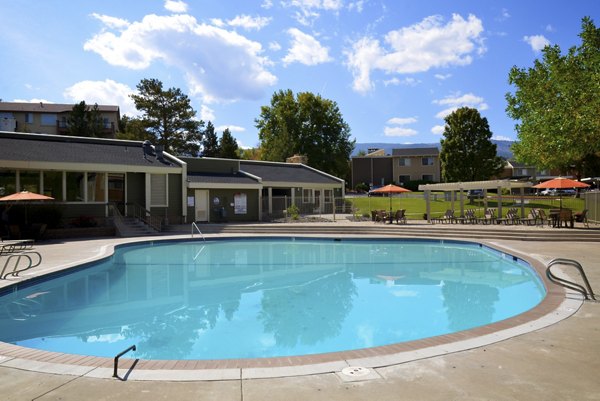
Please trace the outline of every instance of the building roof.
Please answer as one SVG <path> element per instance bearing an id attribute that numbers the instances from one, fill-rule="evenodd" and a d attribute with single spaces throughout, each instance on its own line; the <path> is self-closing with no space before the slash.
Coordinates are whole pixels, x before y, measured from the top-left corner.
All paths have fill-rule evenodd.
<path id="1" fill-rule="evenodd" d="M 44 113 L 58 113 L 71 112 L 75 104 L 66 104 L 46 103 L 40 102 L 32 103 L 4 102 L 0 102 L 0 112 L 21 112 Z M 119 106 L 111 105 L 97 105 L 100 112 L 119 112 Z M 92 107 L 94 105 L 87 105 Z"/>
<path id="2" fill-rule="evenodd" d="M 525 188 L 533 186 L 532 182 L 507 180 L 489 180 L 487 181 L 455 182 L 451 183 L 423 184 L 418 187 L 419 191 L 458 191 L 480 189 L 516 188 Z"/>
<path id="3" fill-rule="evenodd" d="M 259 184 L 259 180 L 255 178 L 249 176 L 240 172 L 237 172 L 232 174 L 204 173 L 189 173 L 187 177 L 188 181 L 192 183 L 198 183 L 229 184 Z"/>
<path id="4" fill-rule="evenodd" d="M 304 183 L 327 184 L 339 184 L 344 182 L 343 180 L 302 164 L 241 160 L 240 163 L 240 170 L 262 179 L 263 183 L 270 182 Z"/>
<path id="5" fill-rule="evenodd" d="M 0 132 L 0 161 L 63 163 L 123 165 L 145 167 L 177 168 L 181 167 L 177 159 L 165 153 L 165 161 L 160 161 L 154 156 L 149 156 L 145 158 L 141 141 L 130 141 L 43 134 L 31 134 L 7 132 Z"/>
<path id="6" fill-rule="evenodd" d="M 392 155 L 395 156 L 435 156 L 439 155 L 439 149 L 436 147 L 425 147 L 423 148 L 404 148 L 392 149 Z"/>

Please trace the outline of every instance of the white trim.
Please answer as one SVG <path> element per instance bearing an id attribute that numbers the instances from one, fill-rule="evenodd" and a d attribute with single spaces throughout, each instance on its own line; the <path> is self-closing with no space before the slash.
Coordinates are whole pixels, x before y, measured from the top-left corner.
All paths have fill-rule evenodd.
<path id="1" fill-rule="evenodd" d="M 187 187 L 191 189 L 261 189 L 264 187 L 259 184 L 234 184 L 214 183 L 192 182 L 187 182 Z"/>
<path id="2" fill-rule="evenodd" d="M 182 174 L 182 168 L 178 166 L 176 167 L 144 166 L 130 165 L 121 165 L 97 163 L 76 163 L 52 162 L 0 160 L 0 164 L 2 168 L 28 170 L 48 170 L 71 171 L 89 171 L 115 173 L 122 173 L 133 172 L 138 173 L 142 172 L 149 173 L 157 173 Z"/>

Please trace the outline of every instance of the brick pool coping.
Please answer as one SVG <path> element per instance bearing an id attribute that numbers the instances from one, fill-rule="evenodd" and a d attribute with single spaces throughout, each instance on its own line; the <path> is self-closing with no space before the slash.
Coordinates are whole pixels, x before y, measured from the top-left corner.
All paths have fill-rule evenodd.
<path id="1" fill-rule="evenodd" d="M 550 283 L 546 277 L 543 263 L 527 255 L 505 248 L 497 243 L 469 240 L 515 256 L 528 262 L 538 274 L 546 289 L 546 297 L 535 307 L 519 315 L 487 325 L 459 332 L 417 340 L 363 349 L 299 356 L 246 359 L 202 360 L 140 360 L 123 357 L 119 362 L 118 378 L 132 380 L 166 380 L 171 381 L 206 380 L 235 380 L 294 376 L 338 372 L 347 367 L 354 366 L 377 368 L 477 348 L 546 327 L 566 318 L 576 312 L 582 304 L 582 298 L 567 295 L 563 288 Z M 0 365 L 39 372 L 101 378 L 113 377 L 114 358 L 68 354 L 38 350 L 0 342 Z M 112 246 L 106 247 L 104 256 L 111 254 L 117 241 Z M 149 241 L 146 237 L 127 243 Z M 162 237 L 152 241 L 173 239 Z"/>

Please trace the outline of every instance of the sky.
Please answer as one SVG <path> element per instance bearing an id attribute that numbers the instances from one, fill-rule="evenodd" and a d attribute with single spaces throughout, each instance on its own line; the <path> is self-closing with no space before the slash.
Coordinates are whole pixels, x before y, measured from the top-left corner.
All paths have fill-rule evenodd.
<path id="1" fill-rule="evenodd" d="M 311 92 L 336 102 L 357 143 L 438 143 L 442 137 L 445 116 L 462 106 L 477 108 L 488 121 L 495 140 L 516 140 L 515 121 L 507 116 L 505 94 L 516 90 L 507 82 L 511 67 L 530 68 L 546 44 L 559 45 L 563 52 L 580 43 L 581 19 L 588 15 L 600 26 L 600 0 L 501 0 L 491 1 L 471 0 L 247 0 L 101 0 L 1 0 L 0 47 L 2 75 L 0 79 L 0 100 L 11 102 L 77 103 L 119 105 L 122 115 L 139 115 L 130 97 L 142 79 L 158 78 L 165 88 L 180 88 L 190 99 L 199 119 L 212 122 L 219 134 L 228 127 L 241 147 L 256 147 L 259 142 L 255 121 L 276 91 L 291 89 L 294 93 Z"/>

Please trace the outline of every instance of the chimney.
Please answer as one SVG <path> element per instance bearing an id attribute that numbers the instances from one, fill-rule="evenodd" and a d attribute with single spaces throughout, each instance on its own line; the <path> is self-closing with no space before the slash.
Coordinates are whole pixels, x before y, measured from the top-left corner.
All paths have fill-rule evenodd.
<path id="1" fill-rule="evenodd" d="M 307 160 L 308 160 L 306 155 L 296 155 L 296 154 L 291 157 L 286 158 L 286 163 L 306 164 L 307 164 Z"/>

